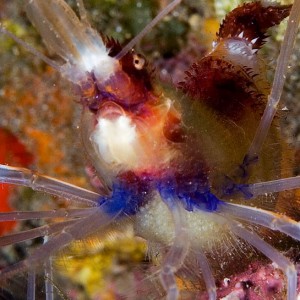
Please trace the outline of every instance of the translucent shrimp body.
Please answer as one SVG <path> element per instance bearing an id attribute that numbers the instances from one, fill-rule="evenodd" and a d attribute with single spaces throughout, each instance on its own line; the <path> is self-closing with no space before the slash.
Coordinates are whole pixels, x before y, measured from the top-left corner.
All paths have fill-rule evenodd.
<path id="1" fill-rule="evenodd" d="M 182 269 L 197 265 L 188 279 L 192 282 L 198 280 L 200 271 L 210 300 L 217 299 L 217 287 L 214 279 L 215 271 L 210 265 L 219 249 L 227 242 L 230 255 L 235 252 L 231 249 L 244 243 L 256 249 L 277 265 L 286 276 L 286 300 L 295 300 L 297 296 L 297 274 L 295 265 L 278 250 L 262 238 L 265 229 L 280 232 L 300 242 L 300 224 L 287 215 L 281 214 L 278 208 L 283 200 L 279 192 L 300 187 L 299 177 L 278 179 L 278 172 L 281 156 L 288 152 L 285 143 L 280 139 L 275 121 L 267 138 L 265 132 L 256 132 L 270 91 L 256 55 L 264 41 L 267 29 L 279 23 L 291 13 L 285 41 L 282 47 L 286 63 L 292 47 L 300 17 L 300 1 L 296 1 L 293 7 L 256 2 L 245 4 L 228 14 L 221 26 L 213 50 L 206 56 L 192 65 L 183 80 L 178 86 L 178 96 L 169 96 L 153 87 L 152 78 L 143 57 L 132 51 L 126 52 L 116 41 L 101 37 L 87 22 L 82 2 L 78 1 L 81 14 L 81 21 L 63 0 L 30 0 L 25 2 L 27 14 L 43 38 L 47 46 L 64 60 L 65 64 L 58 68 L 64 77 L 75 84 L 79 90 L 82 107 L 81 131 L 84 147 L 102 185 L 97 194 L 27 170 L 0 165 L 0 182 L 28 186 L 35 190 L 61 196 L 89 207 L 51 212 L 17 212 L 0 214 L 2 221 L 32 218 L 52 218 L 66 216 L 64 221 L 19 233 L 14 233 L 0 238 L 0 245 L 4 246 L 42 236 L 50 237 L 25 260 L 0 270 L 0 280 L 8 279 L 18 272 L 30 269 L 28 284 L 28 299 L 33 299 L 35 289 L 34 272 L 38 265 L 45 263 L 45 269 L 48 275 L 50 258 L 71 242 L 117 227 L 121 230 L 124 223 L 132 225 L 137 236 L 144 238 L 149 244 L 149 257 L 154 261 L 156 255 L 160 265 L 158 273 L 161 285 L 168 300 L 180 299 L 179 279 L 184 277 Z M 262 195 L 273 193 L 267 197 L 269 211 L 260 207 Z M 266 144 L 255 143 L 255 151 L 251 150 L 253 139 L 263 140 Z M 286 68 L 280 64 L 280 69 L 283 74 Z M 275 82 L 281 74 L 276 73 Z M 49 283 L 45 289 L 51 290 Z"/>

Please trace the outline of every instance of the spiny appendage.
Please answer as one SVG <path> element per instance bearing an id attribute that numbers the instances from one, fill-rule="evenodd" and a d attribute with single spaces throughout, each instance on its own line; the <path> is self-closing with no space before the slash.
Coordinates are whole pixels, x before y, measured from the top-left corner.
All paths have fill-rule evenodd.
<path id="1" fill-rule="evenodd" d="M 284 18 L 288 16 L 291 8 L 291 5 L 279 6 L 265 6 L 258 2 L 247 3 L 237 8 L 228 14 L 221 25 L 213 51 L 207 56 L 192 65 L 190 69 L 186 72 L 186 77 L 183 82 L 179 83 L 178 87 L 194 99 L 199 100 L 215 110 L 231 118 L 235 121 L 248 112 L 243 109 L 247 106 L 252 110 L 261 113 L 263 108 L 261 104 L 265 101 L 268 93 L 268 85 L 264 76 L 260 74 L 261 72 L 256 56 L 256 52 L 263 44 L 267 29 L 281 22 Z M 257 110 L 259 106 L 261 109 Z"/>
<path id="2" fill-rule="evenodd" d="M 272 3 L 266 5 L 258 1 L 256 2 L 243 4 L 232 11 L 227 15 L 220 27 L 217 41 L 228 38 L 239 38 L 247 40 L 250 44 L 251 40 L 254 49 L 259 49 L 265 41 L 263 40 L 267 37 L 266 32 L 270 27 L 277 25 L 285 18 L 289 15 L 292 5 L 281 5 Z"/>
<path id="3" fill-rule="evenodd" d="M 179 88 L 194 99 L 198 100 L 219 112 L 235 120 L 239 119 L 244 115 L 246 106 L 251 106 L 252 109 L 263 111 L 264 96 L 258 89 L 254 81 L 255 75 L 249 76 L 250 71 L 242 68 L 220 58 L 208 56 L 198 62 L 194 63 L 186 73 L 185 81 L 179 83 Z"/>

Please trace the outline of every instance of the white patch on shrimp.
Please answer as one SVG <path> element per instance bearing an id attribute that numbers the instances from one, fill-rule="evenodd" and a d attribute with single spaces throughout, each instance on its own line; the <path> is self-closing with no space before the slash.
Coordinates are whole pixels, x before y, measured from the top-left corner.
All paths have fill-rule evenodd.
<path id="1" fill-rule="evenodd" d="M 253 49 L 253 46 L 258 39 L 253 39 L 252 41 L 248 41 L 244 39 L 230 38 L 232 39 L 225 39 L 219 42 L 214 44 L 214 48 L 211 54 L 219 57 L 223 56 L 225 60 L 230 61 L 236 65 L 245 66 L 256 70 L 257 63 L 257 59 L 256 55 L 254 55 L 257 51 L 257 49 Z M 239 34 L 242 36 L 242 33 Z"/>
<path id="2" fill-rule="evenodd" d="M 136 127 L 127 116 L 121 116 L 113 120 L 111 120 L 104 118 L 99 118 L 98 123 L 91 137 L 92 141 L 96 147 L 100 155 L 106 163 L 124 166 L 129 169 L 135 167 L 139 163 L 140 157 L 138 149 L 139 149 L 138 145 L 139 143 L 137 134 Z"/>
<path id="3" fill-rule="evenodd" d="M 70 80 L 76 83 L 86 76 L 86 72 L 94 72 L 96 79 L 100 82 L 104 82 L 109 79 L 109 77 L 115 73 L 118 66 L 118 61 L 108 55 L 108 52 L 100 36 L 95 32 L 91 32 L 93 33 L 90 38 L 93 38 L 93 44 L 87 43 L 81 43 L 77 44 L 74 42 L 77 48 L 76 51 L 80 54 L 74 59 L 72 55 L 63 67 L 63 75 Z M 88 31 L 93 31 L 90 27 Z"/>
<path id="4" fill-rule="evenodd" d="M 98 80 L 103 81 L 107 80 L 111 75 L 115 73 L 115 70 L 117 65 L 117 61 L 113 58 L 108 56 L 107 50 L 103 44 L 103 48 L 98 46 L 94 51 L 94 49 L 90 49 L 84 46 L 79 49 L 80 55 L 80 61 L 78 67 L 83 73 L 87 71 L 89 72 L 93 72 Z"/>

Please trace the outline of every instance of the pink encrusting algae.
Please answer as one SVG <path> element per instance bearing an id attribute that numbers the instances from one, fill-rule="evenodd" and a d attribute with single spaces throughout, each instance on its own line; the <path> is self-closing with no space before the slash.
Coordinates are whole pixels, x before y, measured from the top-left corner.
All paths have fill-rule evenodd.
<path id="1" fill-rule="evenodd" d="M 75 242 L 97 235 L 104 240 L 112 232 L 130 229 L 136 236 L 144 239 L 148 246 L 148 258 L 156 267 L 134 287 L 116 289 L 115 295 L 136 299 L 149 299 L 165 297 L 169 300 L 184 297 L 206 297 L 211 300 L 226 296 L 223 289 L 217 290 L 216 282 L 239 271 L 261 254 L 271 261 L 278 269 L 273 277 L 273 285 L 259 291 L 244 291 L 259 283 L 261 276 L 250 275 L 247 280 L 241 279 L 248 286 L 229 291 L 228 297 L 264 299 L 270 290 L 280 293 L 280 297 L 290 300 L 297 298 L 297 272 L 294 262 L 282 253 L 293 245 L 298 248 L 300 239 L 299 206 L 296 189 L 300 186 L 300 177 L 292 177 L 290 158 L 292 152 L 282 138 L 278 129 L 277 110 L 300 18 L 300 0 L 289 6 L 260 1 L 243 4 L 228 14 L 221 25 L 211 52 L 191 65 L 175 88 L 161 86 L 154 79 L 155 73 L 144 57 L 132 49 L 152 27 L 182 1 L 175 0 L 166 5 L 158 16 L 124 48 L 115 40 L 100 34 L 89 25 L 83 1 L 77 0 L 80 19 L 64 0 L 29 0 L 24 2 L 27 16 L 39 32 L 48 48 L 61 58 L 62 64 L 47 57 L 2 27 L 1 31 L 51 66 L 74 85 L 82 111 L 80 127 L 83 148 L 89 162 L 88 171 L 97 192 L 93 192 L 29 170 L 0 164 L 0 182 L 30 187 L 34 190 L 65 198 L 79 207 L 45 211 L 19 211 L 0 214 L 1 221 L 41 219 L 57 220 L 39 227 L 0 237 L 0 247 L 44 237 L 44 243 L 35 249 L 23 260 L 0 269 L 0 282 L 8 282 L 21 272 L 28 272 L 27 299 L 34 299 L 38 285 L 35 274 L 42 265 L 45 273 L 45 299 L 53 299 L 55 284 L 52 273 L 52 260 L 55 255 Z M 268 30 L 290 16 L 271 88 L 266 77 L 266 67 L 259 50 L 266 41 Z M 237 264 L 240 252 L 244 253 L 243 263 Z M 261 267 L 260 271 L 270 273 L 268 267 Z M 137 279 L 142 272 L 132 272 Z M 275 276 L 285 278 L 276 282 Z"/>

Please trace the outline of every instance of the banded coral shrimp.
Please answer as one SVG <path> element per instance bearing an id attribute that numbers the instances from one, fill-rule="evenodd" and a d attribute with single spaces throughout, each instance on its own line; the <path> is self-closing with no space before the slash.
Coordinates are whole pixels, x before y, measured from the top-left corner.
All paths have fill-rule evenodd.
<path id="1" fill-rule="evenodd" d="M 149 254 L 158 252 L 160 264 L 158 275 L 168 299 L 178 299 L 179 287 L 176 281 L 176 273 L 179 278 L 183 276 L 181 270 L 197 264 L 200 273 L 190 275 L 193 281 L 202 274 L 210 299 L 217 299 L 213 268 L 214 253 L 224 241 L 234 242 L 245 250 L 244 241 L 278 265 L 286 276 L 286 299 L 296 299 L 297 275 L 294 264 L 281 253 L 263 239 L 264 233 L 260 227 L 278 231 L 299 241 L 299 226 L 297 221 L 279 212 L 285 198 L 280 193 L 299 187 L 299 177 L 282 178 L 278 173 L 280 156 L 288 153 L 287 147 L 279 138 L 275 124 L 269 129 L 278 105 L 284 81 L 284 77 L 298 26 L 300 2 L 296 1 L 291 11 L 287 31 L 277 66 L 266 112 L 260 123 L 261 107 L 269 93 L 256 58 L 267 28 L 278 23 L 289 14 L 290 7 L 255 3 L 256 17 L 267 14 L 276 14 L 266 17 L 257 37 L 250 23 L 233 25 L 230 18 L 238 19 L 236 15 L 246 16 L 251 4 L 229 15 L 221 28 L 213 52 L 202 61 L 195 64 L 187 73 L 187 78 L 178 86 L 191 97 L 169 96 L 155 91 L 142 58 L 130 50 L 134 43 L 122 49 L 118 44 L 104 37 L 105 47 L 102 39 L 88 24 L 82 2 L 78 1 L 81 13 L 81 22 L 64 1 L 26 1 L 28 15 L 50 47 L 66 62 L 63 66 L 41 55 L 27 45 L 23 45 L 46 61 L 76 85 L 80 86 L 82 93 L 83 114 L 81 128 L 86 151 L 103 183 L 97 194 L 27 170 L 1 165 L 1 182 L 24 185 L 51 194 L 65 197 L 71 201 L 79 201 L 89 207 L 84 209 L 28 212 L 1 214 L 1 220 L 62 217 L 68 220 L 29 231 L 0 238 L 1 246 L 44 235 L 50 237 L 26 259 L 1 270 L 0 278 L 2 282 L 22 271 L 29 269 L 28 298 L 33 298 L 35 287 L 34 270 L 44 261 L 46 270 L 51 257 L 74 240 L 85 238 L 96 232 L 107 230 L 113 225 L 118 226 L 121 219 L 131 222 L 137 234 L 149 242 Z M 258 101 L 248 107 L 245 103 L 235 102 L 228 110 L 220 109 L 220 94 L 227 100 L 232 96 L 231 90 L 238 94 L 238 100 Z M 209 75 L 216 81 L 220 68 L 227 82 L 218 81 L 218 89 L 210 86 Z M 213 99 L 212 105 L 200 106 L 198 98 Z M 206 85 L 197 90 L 196 85 L 207 74 Z M 296 211 L 297 199 L 293 195 L 291 205 Z M 269 209 L 264 209 L 260 195 L 266 195 L 264 201 Z M 213 71 L 215 64 L 219 68 L 216 75 Z M 274 149 L 274 138 L 280 150 Z M 51 283 L 46 294 L 50 297 Z"/>

